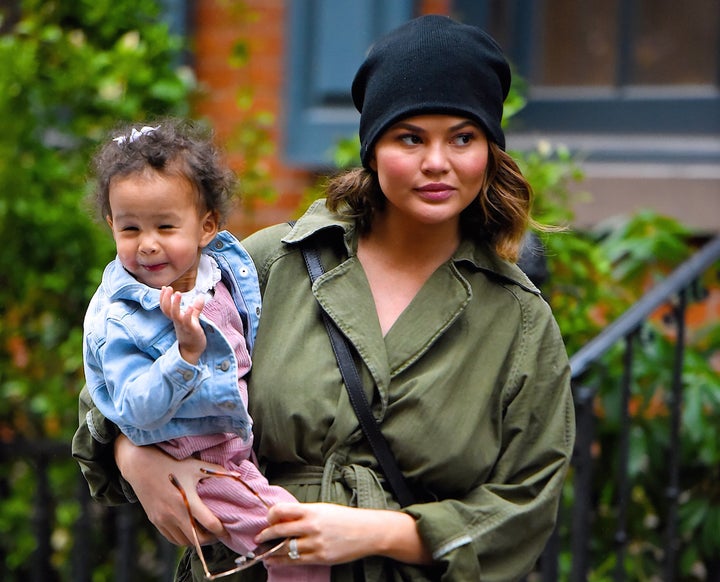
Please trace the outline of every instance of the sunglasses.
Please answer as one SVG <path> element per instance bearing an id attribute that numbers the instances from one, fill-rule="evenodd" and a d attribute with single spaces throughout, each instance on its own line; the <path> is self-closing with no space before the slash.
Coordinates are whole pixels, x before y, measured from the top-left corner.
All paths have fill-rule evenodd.
<path id="1" fill-rule="evenodd" d="M 222 572 L 211 573 L 208 568 L 199 539 L 196 527 L 196 521 L 192 513 L 186 493 L 174 474 L 168 474 L 169 479 L 181 495 L 190 520 L 194 547 L 202 565 L 206 580 L 213 580 L 227 576 L 249 568 L 287 547 L 290 539 L 272 540 L 261 544 L 246 554 L 238 556 L 235 560 L 235 567 Z M 245 481 L 237 474 L 201 468 L 201 472 L 210 477 L 223 477 L 232 479 L 240 483 L 252 493 L 267 509 L 271 507 L 252 486 Z"/>

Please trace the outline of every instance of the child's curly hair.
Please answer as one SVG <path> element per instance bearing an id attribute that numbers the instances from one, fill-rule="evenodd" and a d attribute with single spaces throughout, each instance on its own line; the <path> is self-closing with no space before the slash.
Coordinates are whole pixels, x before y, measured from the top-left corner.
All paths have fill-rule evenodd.
<path id="1" fill-rule="evenodd" d="M 214 145 L 210 131 L 191 121 L 169 118 L 165 118 L 146 124 L 141 131 L 130 125 L 119 128 L 113 132 L 114 137 L 100 147 L 92 162 L 92 171 L 96 186 L 92 197 L 101 221 L 112 214 L 109 199 L 110 186 L 113 179 L 141 173 L 151 169 L 162 174 L 183 176 L 192 184 L 197 194 L 201 212 L 215 212 L 220 226 L 226 221 L 237 185 L 237 177 L 225 164 L 219 149 Z"/>

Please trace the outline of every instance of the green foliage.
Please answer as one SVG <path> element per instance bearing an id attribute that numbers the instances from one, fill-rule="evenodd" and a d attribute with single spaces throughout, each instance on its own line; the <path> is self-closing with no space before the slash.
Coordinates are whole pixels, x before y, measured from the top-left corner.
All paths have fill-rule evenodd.
<path id="1" fill-rule="evenodd" d="M 277 192 L 273 185 L 267 160 L 273 153 L 275 149 L 271 131 L 276 119 L 272 113 L 254 108 L 255 94 L 253 87 L 246 80 L 241 86 L 236 96 L 236 102 L 239 114 L 237 123 L 228 142 L 228 147 L 233 150 L 242 152 L 243 167 L 240 173 L 243 205 L 243 211 L 248 215 L 252 214 L 254 205 L 249 202 L 256 200 L 270 202 L 276 198 Z M 233 44 L 230 64 L 234 67 L 240 69 L 248 65 L 251 54 L 247 41 L 241 38 Z M 233 17 L 239 22 L 250 24 L 257 22 L 257 15 L 244 2 L 227 3 Z"/>
<path id="2" fill-rule="evenodd" d="M 97 284 L 100 267 L 112 256 L 110 236 L 90 221 L 82 203 L 89 157 L 98 140 L 104 138 L 108 129 L 121 120 L 133 120 L 160 113 L 186 113 L 189 86 L 172 63 L 180 45 L 157 20 L 157 7 L 150 2 L 49 2 L 28 0 L 22 4 L 23 16 L 10 33 L 0 37 L 0 117 L 4 122 L 0 141 L 0 303 L 4 306 L 2 334 L 3 353 L 1 409 L 3 422 L 29 437 L 68 435 L 73 407 L 60 406 L 62 391 L 76 392 L 81 359 L 79 327 L 89 294 Z M 30 409 L 16 410 L 19 398 L 30 401 Z M 14 415 L 26 415 L 22 423 Z"/>
<path id="3" fill-rule="evenodd" d="M 649 211 L 641 211 L 632 216 L 619 217 L 589 232 L 568 230 L 542 234 L 547 250 L 551 278 L 543 291 L 552 306 L 571 355 L 634 304 L 651 287 L 662 280 L 696 250 L 691 231 L 675 220 Z M 653 315 L 638 335 L 629 408 L 631 423 L 628 468 L 631 490 L 624 566 L 628 580 L 653 580 L 662 575 L 666 522 L 669 501 L 667 497 L 672 369 L 676 348 L 670 307 Z M 689 330 L 684 360 L 680 454 L 680 574 L 678 581 L 700 580 L 709 565 L 720 560 L 720 484 L 720 376 L 717 369 L 720 350 L 720 323 L 706 317 Z M 590 581 L 612 581 L 616 559 L 614 534 L 617 528 L 618 478 L 621 420 L 622 345 L 615 346 L 584 381 L 599 390 L 595 407 L 598 414 L 594 488 L 590 496 L 596 501 L 592 534 Z M 535 217 L 547 225 L 571 222 L 569 185 L 580 177 L 572 160 L 561 147 L 555 149 L 542 143 L 536 152 L 515 152 L 521 168 L 532 184 L 537 197 Z M 717 268 L 706 273 L 689 294 L 690 308 L 700 309 L 709 289 L 718 289 Z M 567 511 L 571 508 L 573 492 L 567 488 L 563 505 Z M 570 558 L 566 553 L 560 562 L 564 572 L 568 574 Z M 563 529 L 564 543 L 569 543 L 569 530 Z"/>
<path id="4" fill-rule="evenodd" d="M 78 0 L 74 2 L 23 0 L 21 20 L 2 24 L 7 33 L 0 36 L 0 227 L 0 444 L 41 439 L 68 442 L 76 425 L 76 396 L 82 381 L 81 325 L 85 307 L 114 248 L 104 226 L 93 223 L 83 205 L 87 161 L 106 131 L 120 121 L 138 121 L 157 115 L 187 115 L 193 86 L 192 74 L 178 63 L 182 45 L 158 19 L 158 5 L 148 0 Z M 590 232 L 568 230 L 540 233 L 547 251 L 551 278 L 543 291 L 554 310 L 571 355 L 692 252 L 691 232 L 674 221 L 645 211 Z M 720 560 L 720 384 L 716 367 L 720 350 L 720 324 L 710 321 L 691 330 L 683 377 L 680 520 L 682 581 L 698 580 L 707 562 Z M 674 358 L 674 338 L 659 315 L 641 331 L 631 398 L 632 427 L 629 465 L 632 491 L 626 560 L 628 579 L 655 580 L 660 571 L 667 500 L 665 495 L 671 377 L 668 364 Z M 620 350 L 614 348 L 590 379 L 597 388 L 598 432 L 596 446 L 591 581 L 610 580 L 615 566 L 613 534 L 617 515 L 617 456 L 620 422 L 619 406 Z M 3 581 L 27 579 L 35 540 L 29 528 L 37 485 L 33 468 L 22 453 L 0 464 L 0 551 L 4 559 Z M 532 152 L 512 152 L 537 194 L 533 212 L 540 222 L 552 225 L 572 224 L 573 186 L 583 177 L 567 148 L 543 142 Z M 229 145 L 244 152 L 243 193 L 269 199 L 274 196 L 264 159 L 272 150 L 270 115 L 252 112 L 253 90 L 246 85 L 236 97 L 242 118 Z M 63 581 L 72 579 L 70 554 L 79 506 L 76 500 L 77 465 L 53 457 L 48 480 L 55 497 L 51 559 Z M 98 560 L 92 578 L 99 582 L 115 578 L 107 537 L 115 513 L 96 506 L 94 515 Z M 140 532 L 137 553 L 143 579 L 157 579 L 157 540 L 151 527 Z M 339 168 L 359 164 L 357 137 L 339 143 L 334 160 Z M 505 111 L 508 122 L 524 103 L 521 90 L 514 85 Z M 246 67 L 250 50 L 241 39 L 231 54 L 233 66 Z M 718 285 L 713 271 L 699 282 L 692 300 L 703 301 L 705 288 Z M 574 503 L 571 478 L 565 488 L 563 507 L 570 509 Z M 559 561 L 564 580 L 571 567 L 567 550 Z M 308 194 L 303 206 L 321 193 L 319 182 Z M 242 18 L 253 19 L 242 2 L 235 4 Z M 565 545 L 570 533 L 565 525 L 560 532 Z"/>
<path id="5" fill-rule="evenodd" d="M 86 190 L 87 164 L 96 145 L 117 122 L 142 120 L 154 115 L 187 115 L 190 92 L 193 88 L 192 76 L 177 63 L 181 44 L 158 19 L 158 4 L 145 0 L 79 0 L 75 2 L 23 0 L 17 22 L 4 21 L 7 32 L 0 37 L 0 189 L 0 437 L 4 442 L 50 440 L 69 442 L 77 422 L 77 394 L 83 381 L 81 328 L 85 307 L 99 280 L 102 267 L 113 255 L 112 241 L 104 226 L 95 225 L 83 203 Z M 5 558 L 4 580 L 24 579 L 35 543 L 29 529 L 33 505 L 34 473 L 25 458 L 2 464 L 1 483 L 11 493 L 0 501 L 0 542 Z M 55 510 L 52 559 L 69 576 L 70 529 L 78 510 L 74 498 L 79 471 L 74 463 L 51 464 L 51 488 L 59 502 Z"/>
<path id="6" fill-rule="evenodd" d="M 618 217 L 592 231 L 568 230 L 541 234 L 547 249 L 550 277 L 543 291 L 552 307 L 571 355 L 632 306 L 653 285 L 661 281 L 695 251 L 692 231 L 673 219 L 644 209 L 631 216 Z M 631 420 L 628 467 L 631 490 L 624 569 L 628 580 L 654 580 L 662 577 L 668 503 L 667 493 L 672 369 L 676 347 L 674 335 L 667 323 L 673 312 L 668 309 L 652 316 L 638 335 L 629 408 Z M 683 367 L 680 447 L 679 550 L 679 581 L 700 580 L 720 562 L 720 378 L 720 322 L 706 317 L 689 329 Z M 595 406 L 598 416 L 593 498 L 596 502 L 592 533 L 590 581 L 605 582 L 615 578 L 616 552 L 618 455 L 621 413 L 622 344 L 613 348 L 586 381 L 599 390 Z M 536 193 L 534 215 L 542 224 L 559 225 L 572 223 L 571 204 L 586 194 L 571 193 L 570 185 L 583 179 L 572 157 L 563 146 L 541 142 L 535 152 L 512 152 Z M 690 308 L 701 306 L 711 288 L 718 292 L 719 265 L 708 271 L 689 293 Z M 571 557 L 566 550 L 559 561 L 563 579 L 568 579 Z M 566 512 L 572 507 L 574 491 L 568 485 L 562 502 Z M 560 532 L 568 545 L 570 531 L 564 526 Z"/>
<path id="7" fill-rule="evenodd" d="M 55 500 L 51 560 L 63 579 L 71 580 L 72 527 L 80 509 L 75 499 L 79 476 L 77 465 L 69 459 L 69 442 L 77 423 L 77 394 L 82 384 L 82 324 L 85 308 L 101 277 L 102 269 L 115 252 L 107 227 L 92 221 L 93 211 L 85 206 L 87 168 L 92 153 L 111 128 L 122 122 L 141 122 L 159 116 L 189 116 L 196 88 L 192 70 L 182 65 L 183 40 L 170 34 L 160 15 L 160 0 L 76 0 L 22 0 L 17 13 L 0 14 L 0 117 L 3 129 L 0 135 L 0 443 L 61 441 L 68 444 L 67 455 L 51 457 L 51 489 Z M 0 553 L 4 558 L 3 581 L 26 579 L 36 542 L 31 530 L 36 478 L 33 465 L 20 450 L 0 465 L 0 488 L 6 493 L 0 501 Z M 242 154 L 246 165 L 241 174 L 245 199 L 274 196 L 264 158 L 273 150 L 269 131 L 274 120 L 265 112 L 252 112 L 253 90 L 245 85 L 236 97 L 241 116 L 229 146 Z M 157 536 L 143 518 L 138 545 L 138 569 L 149 579 L 157 579 Z M 93 542 L 110 544 L 114 512 L 96 506 L 93 527 L 100 528 Z M 114 580 L 112 552 L 101 547 L 93 573 L 93 580 Z M 232 66 L 246 67 L 250 53 L 246 43 L 239 39 L 230 57 Z M 242 1 L 231 3 L 237 17 L 251 22 L 254 16 Z"/>
<path id="8" fill-rule="evenodd" d="M 571 354 L 624 312 L 648 290 L 695 251 L 690 230 L 671 218 L 645 211 L 615 221 L 594 232 L 565 232 L 546 235 L 552 277 L 544 292 L 551 303 Z M 672 401 L 672 368 L 676 347 L 670 307 L 653 315 L 637 336 L 629 408 L 631 422 L 628 467 L 631 490 L 624 566 L 628 580 L 653 580 L 662 575 L 669 501 L 667 495 L 670 436 L 670 408 Z M 683 367 L 680 448 L 679 546 L 680 574 L 677 581 L 701 580 L 709 565 L 720 560 L 720 539 L 717 534 L 720 516 L 720 378 L 716 364 L 720 349 L 720 322 L 704 317 L 699 324 L 689 327 Z M 585 381 L 599 390 L 595 407 L 598 414 L 594 488 L 590 496 L 596 500 L 591 549 L 591 581 L 612 581 L 616 560 L 614 534 L 618 525 L 618 482 L 621 418 L 622 344 L 611 350 Z M 718 289 L 717 274 L 719 266 L 707 272 L 689 294 L 690 308 L 702 309 L 709 289 Z"/>

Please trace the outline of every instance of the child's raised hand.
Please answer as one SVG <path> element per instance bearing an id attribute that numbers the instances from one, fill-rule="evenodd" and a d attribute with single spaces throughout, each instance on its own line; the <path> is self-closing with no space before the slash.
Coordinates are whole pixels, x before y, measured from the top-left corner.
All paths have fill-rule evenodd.
<path id="1" fill-rule="evenodd" d="M 197 297 L 192 305 L 183 311 L 181 307 L 181 294 L 170 287 L 163 286 L 160 291 L 160 307 L 163 313 L 173 322 L 178 340 L 181 357 L 193 365 L 198 363 L 200 356 L 205 349 L 207 342 L 205 334 L 200 324 L 199 316 L 204 306 L 205 301 L 202 296 Z"/>

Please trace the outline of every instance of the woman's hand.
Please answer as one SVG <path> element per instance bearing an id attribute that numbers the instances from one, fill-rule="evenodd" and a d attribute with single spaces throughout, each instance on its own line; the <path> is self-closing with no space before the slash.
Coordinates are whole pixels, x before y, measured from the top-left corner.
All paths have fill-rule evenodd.
<path id="1" fill-rule="evenodd" d="M 268 559 L 268 563 L 287 564 L 323 564 L 330 565 L 352 561 L 373 555 L 385 556 L 405 563 L 429 564 L 432 560 L 418 533 L 415 521 L 410 515 L 397 511 L 352 508 L 328 503 L 283 503 L 272 506 L 267 517 L 271 525 L 255 537 L 257 543 L 279 538 L 296 538 L 297 549 L 300 557 L 292 561 L 284 550 Z"/>
<path id="2" fill-rule="evenodd" d="M 194 518 L 201 527 L 196 526 L 201 544 L 211 543 L 224 534 L 224 529 L 221 523 L 200 499 L 197 494 L 196 485 L 205 475 L 199 471 L 201 467 L 219 469 L 223 468 L 194 459 L 177 460 L 153 446 L 138 447 L 133 444 L 123 434 L 116 439 L 115 450 L 116 461 L 122 475 L 132 486 L 149 519 L 166 539 L 177 545 L 192 545 L 191 524 L 181 495 L 169 480 L 169 474 L 174 474 L 186 492 Z"/>

